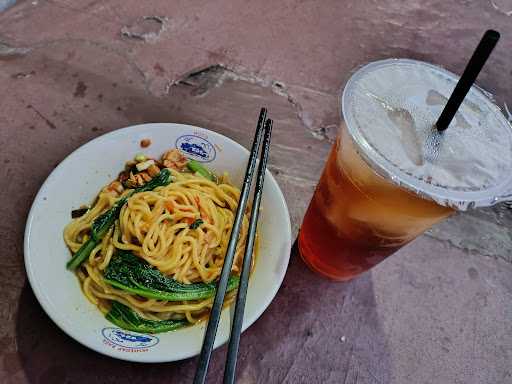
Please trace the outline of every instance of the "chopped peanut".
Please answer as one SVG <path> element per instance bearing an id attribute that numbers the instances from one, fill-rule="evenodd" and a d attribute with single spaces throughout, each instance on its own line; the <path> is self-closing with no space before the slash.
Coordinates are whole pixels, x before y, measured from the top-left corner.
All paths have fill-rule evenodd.
<path id="1" fill-rule="evenodd" d="M 125 181 L 124 184 L 126 187 L 127 188 L 131 189 L 136 188 L 137 184 L 136 186 L 136 181 L 131 179 L 129 179 Z"/>
<path id="2" fill-rule="evenodd" d="M 148 174 L 152 177 L 154 177 L 159 174 L 160 170 L 159 167 L 153 164 L 147 170 Z"/>
<path id="3" fill-rule="evenodd" d="M 128 171 L 132 169 L 132 167 L 136 165 L 137 163 L 136 161 L 132 160 L 125 162 L 125 170 Z"/>
<path id="4" fill-rule="evenodd" d="M 143 148 L 145 148 L 151 145 L 151 140 L 149 139 L 144 139 L 140 141 L 140 146 Z"/>
<path id="5" fill-rule="evenodd" d="M 145 181 L 141 174 L 141 173 L 136 174 L 130 173 L 130 177 L 126 182 L 126 183 L 129 188 L 133 188 L 144 185 L 145 183 Z"/>
<path id="6" fill-rule="evenodd" d="M 121 172 L 118 177 L 118 182 L 119 180 L 122 184 L 123 183 L 127 180 L 128 180 L 130 176 L 129 172 L 123 171 L 125 172 Z"/>
<path id="7" fill-rule="evenodd" d="M 163 162 L 163 166 L 167 168 L 175 168 L 174 165 L 174 163 L 170 160 L 168 160 L 164 159 Z"/>
<path id="8" fill-rule="evenodd" d="M 113 181 L 111 184 L 112 188 L 117 192 L 120 194 L 124 191 L 124 187 L 122 185 L 119 181 Z"/>
<path id="9" fill-rule="evenodd" d="M 176 149 L 173 149 L 168 151 L 163 155 L 162 160 L 164 166 L 168 168 L 172 168 L 181 171 L 184 169 L 188 161 L 189 160 Z"/>
<path id="10" fill-rule="evenodd" d="M 108 185 L 106 189 L 109 191 L 114 192 L 119 195 L 124 191 L 124 187 L 123 186 L 119 181 L 115 180 Z"/>
<path id="11" fill-rule="evenodd" d="M 144 179 L 145 183 L 146 182 L 150 181 L 152 179 L 150 175 L 149 174 L 145 172 L 142 172 L 138 174 Z"/>

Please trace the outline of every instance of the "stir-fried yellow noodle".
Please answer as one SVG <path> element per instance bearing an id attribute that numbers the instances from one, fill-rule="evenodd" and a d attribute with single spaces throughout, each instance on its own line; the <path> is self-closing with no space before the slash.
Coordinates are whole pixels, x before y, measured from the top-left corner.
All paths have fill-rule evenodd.
<path id="1" fill-rule="evenodd" d="M 212 297 L 198 300 L 178 301 L 167 301 L 143 297 L 131 292 L 117 288 L 105 281 L 104 274 L 116 252 L 120 250 L 129 251 L 159 270 L 164 275 L 182 283 L 211 282 L 219 279 L 240 193 L 241 192 L 224 178 L 214 182 L 198 174 L 171 169 L 172 182 L 149 191 L 129 195 L 133 189 L 116 188 L 110 185 L 102 189 L 93 205 L 84 215 L 73 220 L 64 230 L 64 240 L 74 254 L 91 237 L 91 225 L 97 217 L 111 208 L 122 197 L 129 196 L 114 224 L 94 248 L 88 257 L 76 271 L 84 293 L 104 314 L 110 310 L 113 300 L 126 305 L 144 319 L 153 320 L 186 319 L 191 324 L 207 315 L 213 301 Z M 245 214 L 232 270 L 234 274 L 239 274 L 247 235 L 248 218 Z M 226 304 L 234 298 L 234 290 L 227 295 Z"/>

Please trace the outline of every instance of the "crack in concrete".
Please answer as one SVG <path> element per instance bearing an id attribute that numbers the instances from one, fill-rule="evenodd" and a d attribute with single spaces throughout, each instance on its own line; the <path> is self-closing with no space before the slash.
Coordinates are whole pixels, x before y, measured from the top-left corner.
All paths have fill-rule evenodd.
<path id="1" fill-rule="evenodd" d="M 56 125 L 44 115 L 37 109 L 33 106 L 31 105 L 27 105 L 28 110 L 29 109 L 32 109 L 47 125 L 50 129 L 56 129 Z"/>
<path id="2" fill-rule="evenodd" d="M 31 71 L 27 72 L 19 72 L 11 75 L 11 78 L 16 79 L 23 79 L 28 78 L 36 74 L 34 70 Z"/>
<path id="3" fill-rule="evenodd" d="M 22 47 L 13 47 L 5 43 L 1 42 L 0 43 L 0 59 L 5 58 L 13 58 L 20 57 L 25 55 L 32 50 L 30 49 L 32 48 Z"/>
<path id="4" fill-rule="evenodd" d="M 184 84 L 194 86 L 200 86 L 207 85 L 205 91 L 221 86 L 226 80 L 244 81 L 267 88 L 273 85 L 272 80 L 254 74 L 241 67 L 229 66 L 223 63 L 219 63 L 196 69 L 186 73 L 177 80 L 176 79 L 175 84 Z M 205 82 L 208 84 L 203 84 Z"/>
<path id="5" fill-rule="evenodd" d="M 158 40 L 160 36 L 167 28 L 167 24 L 168 20 L 167 17 L 159 16 L 143 16 L 138 19 L 132 24 L 121 28 L 121 35 L 133 39 L 140 40 L 144 42 L 152 43 Z"/>
<path id="6" fill-rule="evenodd" d="M 222 85 L 227 78 L 232 76 L 232 72 L 220 64 L 217 64 L 189 72 L 184 75 L 179 79 L 177 81 L 173 82 L 171 86 L 178 85 L 183 85 L 192 87 L 192 91 L 191 94 L 196 97 L 204 97 L 209 91 Z"/>

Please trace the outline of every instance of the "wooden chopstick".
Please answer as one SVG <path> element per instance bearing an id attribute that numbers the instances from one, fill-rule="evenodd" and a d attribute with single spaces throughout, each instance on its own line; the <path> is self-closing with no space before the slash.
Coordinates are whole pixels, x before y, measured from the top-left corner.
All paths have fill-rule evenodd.
<path id="1" fill-rule="evenodd" d="M 238 290 L 234 316 L 232 325 L 226 362 L 224 372 L 224 384 L 233 384 L 235 380 L 237 357 L 242 326 L 249 278 L 251 268 L 251 264 L 260 206 L 269 152 L 273 121 L 268 119 L 265 125 L 265 130 L 262 149 L 259 163 L 251 213 L 245 252 L 244 254 L 242 268 Z"/>
<path id="2" fill-rule="evenodd" d="M 209 363 L 215 340 L 227 288 L 228 280 L 230 275 L 244 213 L 246 208 L 250 191 L 257 158 L 264 129 L 267 113 L 266 109 L 262 108 L 260 113 L 256 130 L 243 183 L 238 206 L 235 216 L 234 222 L 223 265 L 208 323 L 194 379 L 194 384 L 204 384 L 206 377 Z"/>

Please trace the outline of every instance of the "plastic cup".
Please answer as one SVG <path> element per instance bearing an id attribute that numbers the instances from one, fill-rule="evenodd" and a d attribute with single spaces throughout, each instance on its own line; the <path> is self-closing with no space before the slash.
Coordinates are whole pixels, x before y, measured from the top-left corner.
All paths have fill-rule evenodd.
<path id="1" fill-rule="evenodd" d="M 299 250 L 304 261 L 315 271 L 334 280 L 348 280 L 369 269 L 411 241 L 433 225 L 456 211 L 491 205 L 512 198 L 512 128 L 496 105 L 476 86 L 472 87 L 448 129 L 440 135 L 436 130 L 434 124 L 458 80 L 457 76 L 443 69 L 426 63 L 403 59 L 392 59 L 371 63 L 358 70 L 347 83 L 342 96 L 342 125 L 304 219 L 299 236 Z"/>

